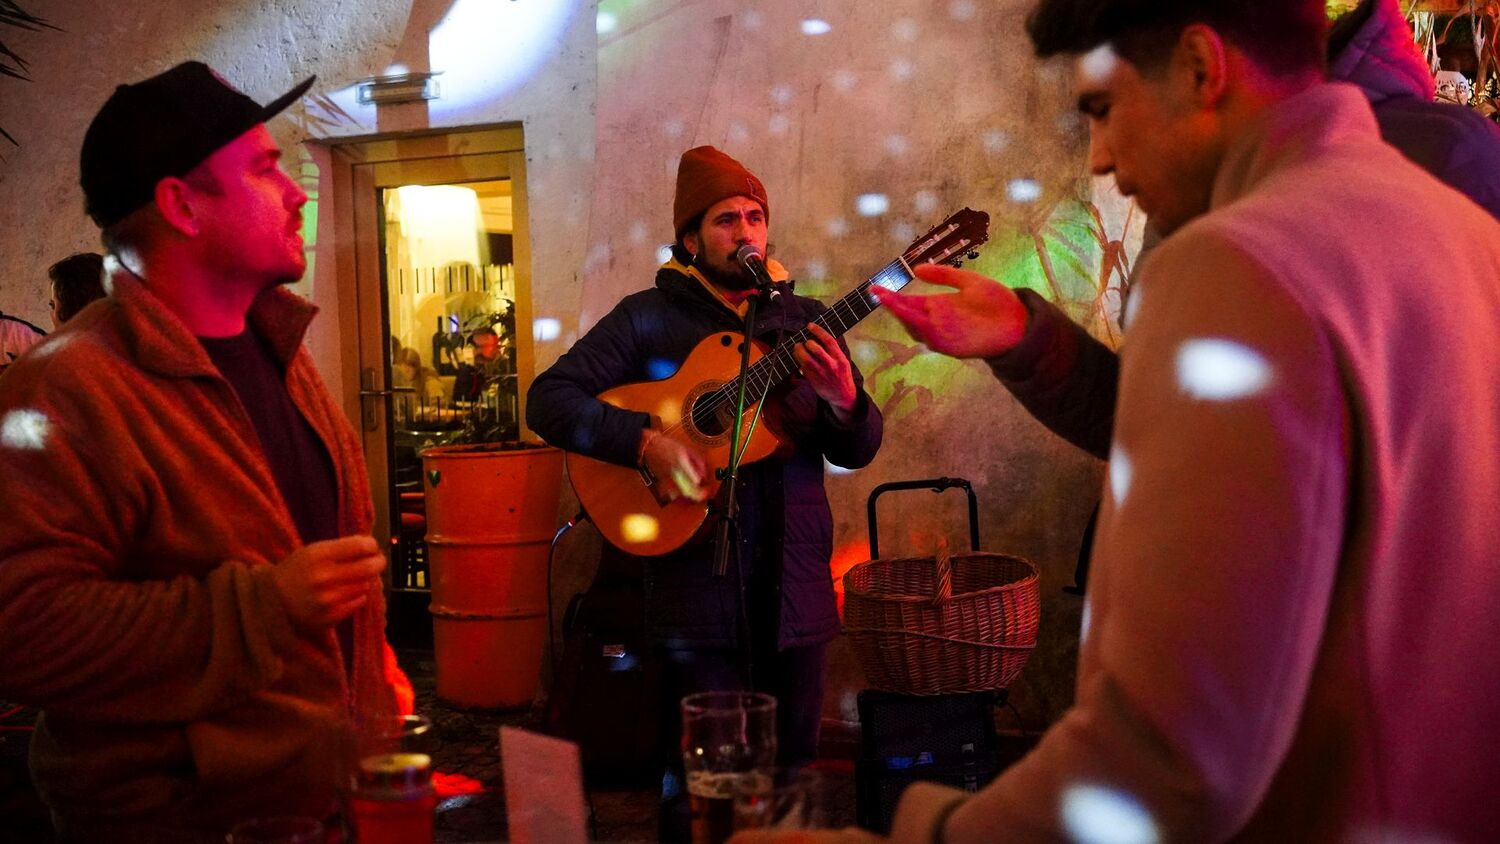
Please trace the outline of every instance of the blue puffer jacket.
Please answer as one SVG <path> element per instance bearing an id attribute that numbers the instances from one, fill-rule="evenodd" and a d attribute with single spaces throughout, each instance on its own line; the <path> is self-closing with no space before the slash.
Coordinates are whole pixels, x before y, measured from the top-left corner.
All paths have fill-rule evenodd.
<path id="1" fill-rule="evenodd" d="M 1500 126 L 1471 109 L 1450 103 L 1434 103 L 1434 83 L 1430 70 L 1417 50 L 1397 0 L 1370 0 L 1337 24 L 1331 39 L 1330 79 L 1356 84 L 1363 90 L 1377 118 L 1382 138 L 1428 172 L 1468 196 L 1492 215 L 1500 219 Z"/>
<path id="2" fill-rule="evenodd" d="M 872 461 L 883 437 L 882 415 L 862 389 L 862 376 L 854 372 L 859 397 L 850 426 L 842 426 L 805 381 L 793 380 L 780 400 L 780 422 L 794 449 L 741 469 L 739 558 L 745 583 L 762 584 L 767 595 L 779 592 L 779 619 L 751 612 L 752 636 L 769 634 L 764 625 L 775 624 L 776 640 L 781 648 L 825 642 L 835 637 L 839 624 L 829 565 L 832 548 L 832 518 L 824 487 L 824 459 L 844 468 L 860 468 Z M 697 281 L 667 264 L 658 272 L 655 287 L 626 297 L 533 383 L 528 394 L 527 424 L 553 446 L 623 465 L 634 465 L 642 427 L 650 423 L 647 414 L 609 407 L 594 396 L 620 384 L 663 379 L 675 372 L 701 339 L 715 332 L 741 330 L 742 322 Z M 736 642 L 737 608 L 744 605 L 734 571 L 722 579 L 712 576 L 712 541 L 694 543 L 662 557 L 637 558 L 605 545 L 602 571 L 641 572 L 645 580 L 647 625 L 655 638 L 672 647 L 724 647 Z M 759 312 L 757 335 L 772 344 L 780 332 L 798 330 L 826 308 L 813 299 L 785 294 Z"/>

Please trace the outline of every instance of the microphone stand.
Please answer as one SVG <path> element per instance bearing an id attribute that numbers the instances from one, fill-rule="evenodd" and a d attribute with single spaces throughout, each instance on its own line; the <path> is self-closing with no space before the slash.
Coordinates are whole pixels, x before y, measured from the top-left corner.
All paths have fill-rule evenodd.
<path id="1" fill-rule="evenodd" d="M 730 462 L 719 473 L 724 489 L 715 545 L 714 577 L 722 577 L 726 574 L 729 558 L 734 542 L 734 528 L 738 514 L 737 493 L 741 452 L 740 434 L 745 414 L 748 385 L 747 375 L 750 364 L 750 348 L 755 331 L 759 301 L 764 288 L 760 288 L 756 295 L 748 298 L 744 327 L 744 339 L 741 348 L 737 395 L 730 444 Z"/>
<path id="2" fill-rule="evenodd" d="M 744 339 L 741 345 L 737 396 L 731 436 L 730 463 L 719 473 L 724 489 L 715 542 L 714 576 L 719 579 L 726 574 L 730 557 L 735 549 L 737 534 L 738 503 L 737 498 L 741 452 L 745 444 L 740 442 L 740 434 L 745 416 L 748 387 L 748 371 L 750 364 L 750 348 L 754 338 L 760 297 L 774 292 L 768 283 L 757 284 L 757 294 L 748 298 L 744 326 Z M 752 644 L 742 567 L 736 555 L 737 631 L 740 671 L 747 688 L 754 689 L 754 649 Z"/>

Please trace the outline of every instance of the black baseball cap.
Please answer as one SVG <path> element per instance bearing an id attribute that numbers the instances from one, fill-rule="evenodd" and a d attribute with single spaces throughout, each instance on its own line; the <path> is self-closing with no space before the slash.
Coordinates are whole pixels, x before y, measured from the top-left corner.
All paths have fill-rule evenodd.
<path id="1" fill-rule="evenodd" d="M 317 77 L 310 77 L 264 107 L 231 86 L 207 64 L 190 60 L 141 82 L 119 86 L 96 114 L 84 137 L 80 158 L 82 188 L 88 213 L 101 228 L 114 224 L 152 200 L 157 183 L 163 178 L 184 176 L 223 146 L 282 111 L 308 90 Z"/>

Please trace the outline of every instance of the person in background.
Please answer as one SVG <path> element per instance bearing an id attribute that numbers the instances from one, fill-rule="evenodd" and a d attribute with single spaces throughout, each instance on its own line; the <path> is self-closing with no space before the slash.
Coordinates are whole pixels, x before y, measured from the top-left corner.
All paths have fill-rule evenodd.
<path id="1" fill-rule="evenodd" d="M 55 263 L 48 269 L 51 297 L 49 304 L 54 331 L 93 301 L 102 298 L 107 294 L 104 288 L 104 257 L 98 253 L 86 252 L 72 255 Z"/>
<path id="2" fill-rule="evenodd" d="M 393 355 L 392 370 L 392 385 L 397 388 L 410 388 L 410 392 L 402 391 L 396 396 L 396 420 L 403 425 L 419 424 L 438 421 L 445 394 L 444 388 L 438 374 L 430 367 L 425 366 L 419 352 L 412 348 L 402 348 Z"/>
<path id="3" fill-rule="evenodd" d="M 4 373 L 20 356 L 47 336 L 46 332 L 29 322 L 18 317 L 0 312 L 0 374 Z"/>
<path id="4" fill-rule="evenodd" d="M 383 637 L 382 552 L 371 534 L 373 510 L 358 437 L 322 382 L 302 341 L 316 309 L 284 288 L 306 270 L 300 212 L 308 197 L 279 165 L 281 152 L 264 124 L 309 89 L 311 78 L 267 106 L 259 105 L 201 62 L 186 62 L 149 79 L 117 88 L 90 122 L 80 156 L 83 197 L 114 265 L 107 304 L 87 308 L 0 378 L 0 606 L 0 697 L 41 709 L 29 756 L 34 782 L 64 841 L 222 842 L 232 824 L 267 814 L 325 818 L 336 811 L 354 729 L 411 707 L 410 689 Z"/>
<path id="5" fill-rule="evenodd" d="M 454 399 L 464 401 L 479 401 L 489 385 L 497 383 L 503 375 L 512 373 L 510 357 L 500 337 L 492 327 L 484 326 L 474 330 L 468 338 L 469 354 L 464 355 L 459 365 L 454 384 Z"/>
<path id="6" fill-rule="evenodd" d="M 892 827 L 894 840 L 946 842 L 1105 840 L 1228 841 L 1487 840 L 1500 825 L 1500 805 L 1491 799 L 1500 735 L 1474 713 L 1500 708 L 1500 664 L 1491 658 L 1490 620 L 1500 614 L 1500 526 L 1490 515 L 1500 500 L 1500 384 L 1491 373 L 1500 349 L 1500 312 L 1492 292 L 1500 271 L 1500 222 L 1385 144 L 1367 99 L 1357 88 L 1324 82 L 1325 9 L 1321 0 L 1042 0 L 1027 25 L 1040 56 L 1070 55 L 1079 106 L 1090 122 L 1090 167 L 1136 198 L 1164 239 L 1142 264 L 1128 305 L 1113 427 L 1102 432 L 1110 462 L 1084 617 L 1076 704 L 1023 759 L 974 796 L 920 782 L 906 791 Z M 921 278 L 957 289 L 949 295 L 878 294 L 918 341 L 952 356 L 993 360 L 1015 349 L 1024 321 L 1005 286 L 970 272 L 924 266 Z"/>
<path id="7" fill-rule="evenodd" d="M 1435 79 L 1417 46 L 1397 0 L 1365 0 L 1338 20 L 1331 29 L 1329 78 L 1358 85 L 1370 102 L 1383 138 L 1416 164 L 1465 195 L 1500 220 L 1500 125 L 1469 108 L 1434 101 Z"/>

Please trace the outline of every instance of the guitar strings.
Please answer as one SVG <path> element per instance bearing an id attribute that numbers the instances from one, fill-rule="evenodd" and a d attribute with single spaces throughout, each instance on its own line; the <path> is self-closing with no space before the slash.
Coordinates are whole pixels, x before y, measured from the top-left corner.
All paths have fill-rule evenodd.
<path id="1" fill-rule="evenodd" d="M 943 264 L 988 239 L 982 235 L 978 239 L 959 238 L 940 253 L 932 255 L 932 250 L 960 228 L 949 219 L 946 230 L 940 225 L 895 260 L 858 285 L 832 306 L 811 321 L 838 337 L 878 308 L 880 303 L 868 293 L 875 283 L 897 292 L 914 278 L 913 263 L 920 263 L 919 255 L 926 253 L 928 262 Z M 746 370 L 747 396 L 756 394 L 756 420 L 759 416 L 759 406 L 774 385 L 797 369 L 790 350 L 798 344 L 807 341 L 810 335 L 805 326 L 753 364 Z M 714 419 L 727 403 L 737 402 L 740 378 L 736 377 L 698 399 L 680 421 L 663 429 L 663 433 L 674 433 L 683 428 L 687 419 L 695 419 L 695 426 L 702 430 L 696 418 Z M 831 316 L 839 320 L 839 328 L 835 331 L 827 320 Z M 846 323 L 841 313 L 846 313 L 852 318 Z M 856 303 L 863 308 L 863 313 L 856 313 Z M 772 371 L 769 377 L 761 378 L 768 370 Z"/>
<path id="2" fill-rule="evenodd" d="M 903 256 L 857 286 L 833 305 L 811 321 L 838 337 L 878 308 L 879 304 L 869 293 L 871 286 L 878 283 L 885 287 L 898 290 L 914 277 L 905 270 L 905 260 Z M 747 394 L 759 396 L 754 400 L 757 405 L 764 400 L 773 386 L 797 369 L 790 350 L 811 337 L 805 326 L 753 364 L 747 372 Z M 712 419 L 728 404 L 736 403 L 739 378 L 734 378 L 699 399 L 680 422 L 663 429 L 663 433 L 673 433 L 684 427 L 687 418 Z M 883 282 L 892 274 L 901 278 L 898 285 Z M 829 318 L 838 319 L 839 327 L 835 330 Z M 704 427 L 695 421 L 695 427 Z M 862 314 L 855 308 L 863 308 Z M 844 315 L 851 317 L 845 322 Z"/>

